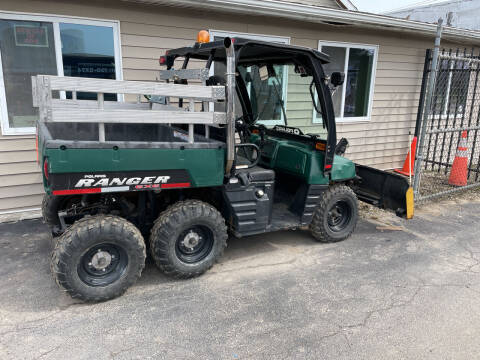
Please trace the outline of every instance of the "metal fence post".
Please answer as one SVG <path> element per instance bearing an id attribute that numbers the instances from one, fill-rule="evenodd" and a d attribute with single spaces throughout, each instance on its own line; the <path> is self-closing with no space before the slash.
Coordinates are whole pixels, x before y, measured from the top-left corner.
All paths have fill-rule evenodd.
<path id="1" fill-rule="evenodd" d="M 422 121 L 422 113 L 424 108 L 425 102 L 425 96 L 426 88 L 428 80 L 429 67 L 431 60 L 432 53 L 431 49 L 427 49 L 426 51 L 424 65 L 422 80 L 420 95 L 419 103 L 416 120 L 416 124 L 415 129 L 414 136 L 418 137 L 420 132 L 420 128 Z"/>
<path id="2" fill-rule="evenodd" d="M 437 30 L 432 58 L 432 63 L 430 75 L 428 83 L 425 106 L 421 127 L 421 131 L 418 145 L 417 156 L 414 168 L 415 169 L 414 182 L 414 193 L 416 197 L 419 191 L 421 168 L 423 157 L 423 150 L 427 127 L 427 123 L 431 110 L 432 100 L 437 71 L 438 59 L 441 37 L 443 20 L 441 17 L 438 21 Z"/>

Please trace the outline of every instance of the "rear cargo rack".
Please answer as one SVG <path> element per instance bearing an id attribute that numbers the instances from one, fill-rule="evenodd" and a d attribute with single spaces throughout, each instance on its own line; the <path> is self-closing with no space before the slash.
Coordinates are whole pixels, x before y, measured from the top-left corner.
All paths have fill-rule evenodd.
<path id="1" fill-rule="evenodd" d="M 194 143 L 194 124 L 204 124 L 206 128 L 205 134 L 208 139 L 208 126 L 220 126 L 226 124 L 226 113 L 215 111 L 197 111 L 195 102 L 218 102 L 225 101 L 226 91 L 224 86 L 187 85 L 155 82 L 126 81 L 72 77 L 62 77 L 46 75 L 32 76 L 33 105 L 39 108 L 39 121 L 46 123 L 50 122 L 73 123 L 98 123 L 98 136 L 100 142 L 105 142 L 105 124 L 188 124 L 188 143 Z M 104 94 L 116 94 L 120 100 L 124 94 L 136 95 L 137 102 L 105 101 Z M 144 95 L 166 97 L 166 104 L 157 104 L 150 102 L 140 102 Z M 174 106 L 170 104 L 170 97 L 181 99 L 188 101 L 188 107 L 184 108 Z M 86 93 L 95 93 L 98 100 L 81 100 L 76 97 L 79 92 Z M 181 78 L 187 74 L 172 73 L 166 73 L 161 77 L 170 79 L 176 76 Z M 205 72 L 197 71 L 193 76 L 201 79 L 205 76 Z M 66 99 L 65 92 L 71 92 L 71 99 Z"/>

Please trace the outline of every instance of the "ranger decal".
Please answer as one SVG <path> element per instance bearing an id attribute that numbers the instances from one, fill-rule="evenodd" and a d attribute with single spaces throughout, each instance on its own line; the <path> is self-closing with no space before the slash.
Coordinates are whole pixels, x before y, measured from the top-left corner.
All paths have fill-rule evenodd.
<path id="1" fill-rule="evenodd" d="M 156 176 L 136 177 L 126 178 L 128 177 L 120 178 L 109 178 L 104 175 L 85 175 L 84 179 L 80 179 L 75 185 L 75 188 L 88 187 L 107 187 L 129 185 L 140 185 L 159 184 L 163 184 L 167 183 L 171 176 Z"/>
<path id="2" fill-rule="evenodd" d="M 91 173 L 51 173 L 48 180 L 50 188 L 54 195 L 84 194 L 89 193 L 152 190 L 180 188 L 187 188 L 192 186 L 190 177 L 187 171 L 183 169 L 174 169 L 170 170 L 135 171 Z"/>

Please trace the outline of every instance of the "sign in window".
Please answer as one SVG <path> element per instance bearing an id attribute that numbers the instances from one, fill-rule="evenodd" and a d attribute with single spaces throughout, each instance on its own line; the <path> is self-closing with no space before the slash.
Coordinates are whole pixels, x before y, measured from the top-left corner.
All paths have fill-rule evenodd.
<path id="1" fill-rule="evenodd" d="M 22 25 L 14 24 L 15 44 L 17 46 L 49 47 L 48 36 L 48 30 L 47 26 L 39 25 L 31 25 L 33 24 L 26 25 Z"/>

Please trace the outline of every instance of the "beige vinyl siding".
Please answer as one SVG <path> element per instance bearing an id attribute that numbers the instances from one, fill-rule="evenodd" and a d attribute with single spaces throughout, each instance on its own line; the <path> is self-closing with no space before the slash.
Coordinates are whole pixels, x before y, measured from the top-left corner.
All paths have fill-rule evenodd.
<path id="1" fill-rule="evenodd" d="M 119 20 L 124 80 L 155 80 L 159 70 L 158 59 L 168 48 L 191 45 L 200 29 L 209 29 L 291 37 L 291 44 L 317 48 L 319 40 L 342 41 L 364 44 L 378 45 L 379 49 L 372 116 L 369 122 L 337 124 L 338 138 L 345 137 L 351 142 L 346 156 L 356 161 L 385 169 L 401 165 L 408 149 L 408 131 L 414 129 L 425 49 L 432 46 L 433 39 L 385 31 L 364 30 L 347 26 L 331 26 L 262 17 L 207 13 L 185 9 L 134 4 L 110 0 L 100 2 L 94 1 L 3 0 L 0 4 L 0 10 L 33 13 L 53 14 L 100 19 Z M 33 136 L 0 136 L 0 212 L 39 207 L 42 195 L 41 177 L 35 161 L 35 141 Z M 313 118 L 309 93 L 305 102 L 301 94 L 289 90 L 287 112 L 292 122 L 301 121 L 308 132 L 321 132 L 321 123 L 314 126 L 308 123 Z M 329 6 L 336 5 L 334 1 L 318 0 L 314 5 Z"/>
<path id="2" fill-rule="evenodd" d="M 313 106 L 309 90 L 309 86 L 311 81 L 311 77 L 302 78 L 300 75 L 295 73 L 293 66 L 289 66 L 288 71 L 287 93 L 286 112 L 289 127 L 290 126 L 300 127 L 304 131 L 306 126 L 312 122 Z"/>
<path id="3" fill-rule="evenodd" d="M 43 191 L 41 184 L 42 179 L 36 161 L 35 140 L 33 136 L 0 136 L 0 213 L 8 211 L 12 211 L 38 207 Z"/>

